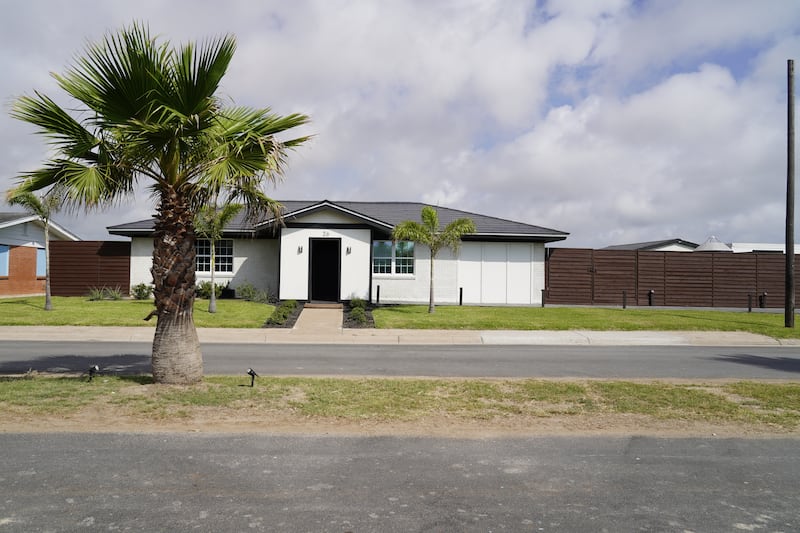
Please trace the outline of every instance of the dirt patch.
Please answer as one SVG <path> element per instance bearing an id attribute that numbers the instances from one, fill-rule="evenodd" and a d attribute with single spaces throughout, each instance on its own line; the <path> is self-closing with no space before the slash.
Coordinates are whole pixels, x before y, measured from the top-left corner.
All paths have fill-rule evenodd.
<path id="1" fill-rule="evenodd" d="M 356 420 L 301 416 L 290 409 L 262 410 L 250 409 L 245 405 L 239 408 L 181 408 L 169 413 L 156 412 L 151 416 L 131 415 L 123 405 L 104 404 L 90 406 L 73 415 L 63 416 L 42 415 L 34 417 L 16 414 L 12 411 L 0 412 L 0 432 L 128 432 L 147 433 L 170 432 L 295 434 L 355 436 L 379 436 L 469 438 L 488 438 L 544 436 L 641 435 L 681 438 L 698 437 L 738 437 L 800 437 L 800 429 L 788 429 L 766 424 L 717 423 L 707 421 L 663 420 L 640 415 L 620 414 L 598 414 L 531 416 L 510 415 L 483 420 L 466 420 L 457 416 L 436 413 L 413 420 Z M 126 388 L 125 395 L 146 396 L 150 394 L 151 386 Z"/>
<path id="2" fill-rule="evenodd" d="M 280 378 L 251 389 L 243 382 L 222 377 L 194 386 L 155 385 L 137 380 L 117 387 L 111 379 L 98 381 L 99 391 L 85 403 L 77 403 L 74 410 L 42 409 L 33 393 L 29 403 L 0 402 L 0 432 L 175 432 L 362 435 L 423 436 L 464 438 L 523 437 L 547 435 L 645 435 L 679 437 L 800 437 L 800 425 L 780 418 L 781 410 L 772 409 L 767 416 L 723 416 L 727 410 L 711 411 L 721 416 L 698 413 L 696 406 L 714 406 L 714 394 L 759 415 L 762 409 L 753 409 L 754 399 L 726 392 L 727 380 L 713 380 L 696 383 L 685 380 L 634 380 L 624 383 L 595 380 L 470 380 L 461 378 L 431 379 L 433 387 L 421 378 L 390 380 L 338 377 L 330 383 L 303 382 L 301 378 Z M 619 398 L 613 394 L 603 398 L 599 385 L 625 385 L 630 399 L 642 391 L 631 385 L 652 385 L 650 400 L 654 405 L 663 401 L 675 401 L 675 409 L 615 410 L 607 401 Z M 788 385 L 782 406 L 796 414 L 799 409 L 789 393 L 795 382 L 773 381 L 776 386 Z M 340 410 L 342 406 L 355 406 L 366 393 L 370 399 L 367 410 Z M 660 396 L 655 392 L 675 392 L 670 386 L 687 385 L 680 397 Z M 679 408 L 686 401 L 691 400 L 695 403 Z M 697 397 L 696 392 L 710 395 Z"/>

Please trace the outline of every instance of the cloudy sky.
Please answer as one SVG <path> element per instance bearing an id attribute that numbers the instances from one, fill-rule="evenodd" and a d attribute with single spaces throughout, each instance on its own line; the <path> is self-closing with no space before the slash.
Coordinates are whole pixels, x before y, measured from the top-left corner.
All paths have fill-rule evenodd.
<path id="1" fill-rule="evenodd" d="M 295 0 L 291 1 L 211 0 L 0 0 L 0 97 L 4 106 L 0 119 L 0 191 L 12 187 L 19 172 L 39 167 L 48 149 L 29 125 L 10 119 L 8 112 L 13 98 L 38 90 L 62 100 L 50 72 L 62 72 L 88 43 L 135 20 L 146 22 L 153 33 L 178 43 L 231 32 L 239 46 L 221 92 L 236 104 L 310 114 L 313 123 L 300 133 L 315 133 L 314 141 L 292 154 L 286 180 L 270 193 L 278 200 L 420 201 L 567 231 L 571 234 L 564 245 L 594 247 L 675 237 L 702 243 L 712 233 L 725 242 L 783 242 L 786 175 L 787 59 L 800 59 L 800 3 L 796 0 L 563 0 Z M 145 193 L 103 213 L 60 215 L 57 220 L 85 239 L 107 239 L 106 226 L 150 217 L 154 206 Z"/>

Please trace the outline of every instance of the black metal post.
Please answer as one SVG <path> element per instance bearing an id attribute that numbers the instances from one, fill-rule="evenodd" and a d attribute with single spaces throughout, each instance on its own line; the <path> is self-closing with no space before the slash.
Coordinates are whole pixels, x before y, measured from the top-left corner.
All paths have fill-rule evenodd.
<path id="1" fill-rule="evenodd" d="M 649 306 L 653 306 L 653 303 L 655 291 L 654 289 L 650 289 L 648 292 L 648 304 Z"/>
<path id="2" fill-rule="evenodd" d="M 622 305 L 623 309 L 626 309 L 627 307 L 627 292 L 628 291 L 624 290 L 622 292 Z"/>
<path id="3" fill-rule="evenodd" d="M 786 207 L 785 278 L 785 328 L 794 327 L 795 292 L 794 259 L 794 199 L 795 193 L 794 176 L 794 62 L 790 58 L 787 62 L 787 86 L 788 94 L 787 117 L 787 180 Z"/>
<path id="4" fill-rule="evenodd" d="M 546 293 L 546 289 L 542 289 L 541 292 L 541 307 L 543 308 L 545 307 Z"/>
<path id="5" fill-rule="evenodd" d="M 459 306 L 462 306 L 463 304 L 463 287 L 460 287 L 459 290 Z"/>
<path id="6" fill-rule="evenodd" d="M 380 304 L 380 285 L 377 285 L 376 288 L 376 304 Z"/>
<path id="7" fill-rule="evenodd" d="M 752 293 L 748 293 L 748 312 L 752 312 L 752 303 L 753 295 Z"/>

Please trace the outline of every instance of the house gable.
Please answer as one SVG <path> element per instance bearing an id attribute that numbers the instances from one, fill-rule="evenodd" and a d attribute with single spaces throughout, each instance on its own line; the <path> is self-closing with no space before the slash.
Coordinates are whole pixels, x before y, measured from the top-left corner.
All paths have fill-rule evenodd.
<path id="1" fill-rule="evenodd" d="M 0 262 L 0 295 L 42 294 L 45 290 L 44 267 L 44 250 L 45 246 L 44 223 L 38 216 L 19 213 L 0 213 Z M 49 225 L 50 241 L 66 240 L 78 242 L 79 238 L 51 221 Z"/>

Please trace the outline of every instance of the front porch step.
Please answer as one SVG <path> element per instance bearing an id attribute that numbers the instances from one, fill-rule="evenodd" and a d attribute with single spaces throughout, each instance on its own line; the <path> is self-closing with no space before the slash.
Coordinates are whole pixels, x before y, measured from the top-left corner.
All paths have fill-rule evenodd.
<path id="1" fill-rule="evenodd" d="M 331 302 L 308 302 L 304 304 L 304 308 L 317 309 L 343 309 L 343 304 L 339 303 Z"/>

